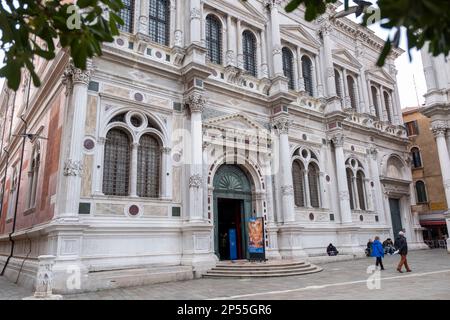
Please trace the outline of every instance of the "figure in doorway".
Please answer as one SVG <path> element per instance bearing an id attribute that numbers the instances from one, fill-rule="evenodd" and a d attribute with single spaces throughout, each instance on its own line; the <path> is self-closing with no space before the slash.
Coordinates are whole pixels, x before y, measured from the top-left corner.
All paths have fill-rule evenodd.
<path id="1" fill-rule="evenodd" d="M 380 266 L 381 270 L 384 270 L 384 265 L 383 267 L 382 259 L 384 256 L 384 250 L 382 244 L 381 244 L 379 236 L 376 236 L 375 239 L 372 244 L 372 251 L 371 256 L 376 258 L 376 267 Z"/>
<path id="2" fill-rule="evenodd" d="M 408 249 L 407 242 L 404 231 L 400 231 L 399 234 L 398 238 L 396 239 L 395 246 L 397 249 L 396 253 L 399 253 L 401 257 L 400 261 L 398 265 L 397 270 L 398 272 L 403 273 L 402 269 L 401 271 L 403 264 L 405 267 L 407 272 L 411 272 L 412 271 L 409 267 L 408 263 L 407 262 L 407 257 Z"/>
<path id="3" fill-rule="evenodd" d="M 365 250 L 365 253 L 367 257 L 370 257 L 372 253 L 372 246 L 373 242 L 372 239 L 369 239 L 368 244 L 367 242 L 367 246 Z"/>

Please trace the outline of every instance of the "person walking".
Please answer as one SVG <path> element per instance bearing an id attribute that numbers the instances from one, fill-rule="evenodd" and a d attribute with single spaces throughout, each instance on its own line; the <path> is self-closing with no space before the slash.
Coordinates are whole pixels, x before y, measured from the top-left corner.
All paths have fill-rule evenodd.
<path id="1" fill-rule="evenodd" d="M 395 246 L 397 250 L 396 253 L 399 253 L 401 257 L 400 261 L 398 265 L 397 270 L 398 272 L 403 273 L 402 269 L 401 271 L 403 264 L 405 267 L 407 272 L 411 272 L 412 271 L 409 267 L 407 260 L 407 256 L 408 250 L 407 241 L 405 235 L 403 231 L 400 231 L 399 234 L 398 238 L 396 239 Z"/>
<path id="2" fill-rule="evenodd" d="M 381 270 L 385 270 L 382 261 L 383 256 L 384 258 L 384 250 L 381 242 L 379 236 L 376 236 L 375 239 L 372 244 L 372 252 L 371 256 L 376 258 L 376 267 L 380 266 Z"/>

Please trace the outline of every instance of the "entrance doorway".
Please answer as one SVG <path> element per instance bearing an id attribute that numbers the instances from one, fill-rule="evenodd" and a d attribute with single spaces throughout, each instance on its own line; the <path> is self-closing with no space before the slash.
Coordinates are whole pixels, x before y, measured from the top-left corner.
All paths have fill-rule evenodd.
<path id="1" fill-rule="evenodd" d="M 398 235 L 399 231 L 403 229 L 401 220 L 400 209 L 400 201 L 399 199 L 389 198 L 389 202 L 391 214 L 392 227 L 393 229 L 394 237 L 395 239 Z"/>
<path id="2" fill-rule="evenodd" d="M 214 187 L 213 199 L 214 215 L 214 230 L 215 252 L 220 260 L 248 259 L 248 252 L 247 248 L 248 244 L 247 221 L 252 215 L 252 189 L 250 181 L 246 172 L 239 165 L 222 165 L 217 171 L 214 177 L 213 183 Z"/>
<path id="3" fill-rule="evenodd" d="M 220 260 L 243 259 L 245 258 L 245 240 L 243 236 L 246 234 L 245 225 L 244 204 L 244 200 L 235 199 L 219 198 L 217 199 L 218 209 L 218 221 L 219 243 L 219 256 Z"/>

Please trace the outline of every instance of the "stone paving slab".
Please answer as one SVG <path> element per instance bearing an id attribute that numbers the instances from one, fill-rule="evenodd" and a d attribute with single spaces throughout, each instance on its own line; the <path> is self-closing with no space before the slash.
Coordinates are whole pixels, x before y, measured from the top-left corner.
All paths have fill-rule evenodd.
<path id="1" fill-rule="evenodd" d="M 386 270 L 381 272 L 381 289 L 369 290 L 366 282 L 368 278 L 367 267 L 374 263 L 374 258 L 366 258 L 357 260 L 328 263 L 320 266 L 325 270 L 319 273 L 309 275 L 278 278 L 250 279 L 201 279 L 157 284 L 139 287 L 116 289 L 64 296 L 65 299 L 95 300 L 99 299 L 112 300 L 130 299 L 134 300 L 151 299 L 185 300 L 198 299 L 288 299 L 432 299 L 450 299 L 450 256 L 445 250 L 436 250 L 414 251 L 408 255 L 408 260 L 413 272 L 400 274 L 395 270 L 399 256 L 387 256 L 384 261 Z M 31 294 L 28 290 L 16 286 L 0 276 L 0 299 L 20 299 Z"/>

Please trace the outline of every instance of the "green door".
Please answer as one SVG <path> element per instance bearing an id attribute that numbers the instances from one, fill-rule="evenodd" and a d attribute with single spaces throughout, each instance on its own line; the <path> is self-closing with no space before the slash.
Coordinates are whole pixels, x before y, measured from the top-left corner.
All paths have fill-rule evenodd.
<path id="1" fill-rule="evenodd" d="M 233 225 L 240 229 L 237 232 L 239 236 L 238 242 L 240 246 L 239 252 L 241 253 L 240 258 L 248 259 L 247 242 L 248 242 L 246 222 L 252 214 L 252 194 L 250 181 L 246 173 L 238 165 L 222 165 L 215 174 L 213 182 L 214 188 L 213 200 L 214 212 L 214 225 L 215 253 L 221 259 L 225 259 L 223 246 L 227 245 L 224 233 L 231 220 Z"/>
<path id="2" fill-rule="evenodd" d="M 391 215 L 392 226 L 394 234 L 394 238 L 396 238 L 399 232 L 403 229 L 401 220 L 400 209 L 400 200 L 398 199 L 389 198 L 389 203 L 390 207 Z"/>

